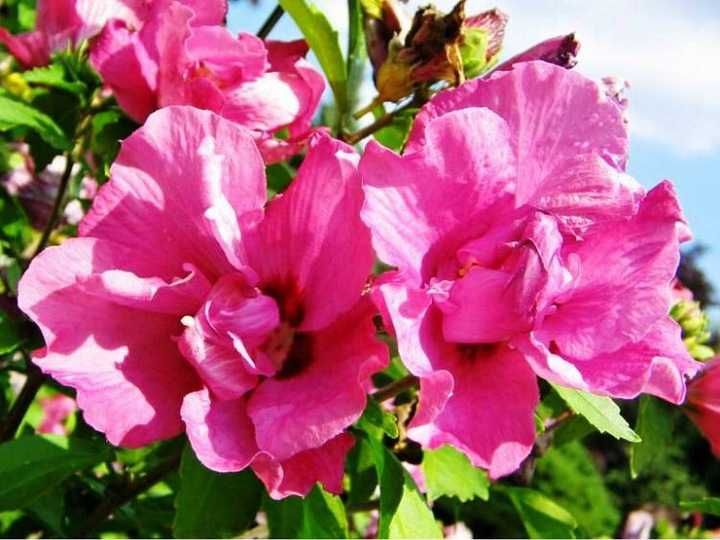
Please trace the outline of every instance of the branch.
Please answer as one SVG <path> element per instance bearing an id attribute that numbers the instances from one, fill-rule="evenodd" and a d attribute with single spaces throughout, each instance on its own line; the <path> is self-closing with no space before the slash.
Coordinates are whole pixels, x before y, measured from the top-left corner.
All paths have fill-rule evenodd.
<path id="1" fill-rule="evenodd" d="M 395 381 L 378 390 L 370 396 L 379 402 L 385 401 L 392 398 L 405 391 L 410 389 L 417 388 L 419 384 L 419 379 L 413 375 L 408 375 L 400 379 Z"/>
<path id="2" fill-rule="evenodd" d="M 58 220 L 60 211 L 71 176 L 74 163 L 70 152 L 66 152 L 66 166 L 61 179 L 50 216 L 37 246 L 30 259 L 31 260 L 35 257 L 47 246 L 50 236 L 56 225 Z"/>
<path id="3" fill-rule="evenodd" d="M 84 538 L 92 533 L 120 508 L 130 502 L 139 495 L 145 492 L 179 467 L 182 453 L 182 447 L 176 453 L 142 476 L 129 481 L 117 493 L 112 493 L 96 507 L 85 522 L 75 533 L 76 537 Z"/>
<path id="4" fill-rule="evenodd" d="M 23 386 L 2 425 L 0 425 L 0 443 L 4 443 L 13 439 L 28 409 L 32 403 L 39 389 L 43 384 L 45 377 L 39 369 L 30 361 L 28 361 L 27 372 L 27 377 Z"/>
<path id="5" fill-rule="evenodd" d="M 267 37 L 274 27 L 284 14 L 284 10 L 279 4 L 271 13 L 256 34 L 258 38 L 264 39 Z"/>

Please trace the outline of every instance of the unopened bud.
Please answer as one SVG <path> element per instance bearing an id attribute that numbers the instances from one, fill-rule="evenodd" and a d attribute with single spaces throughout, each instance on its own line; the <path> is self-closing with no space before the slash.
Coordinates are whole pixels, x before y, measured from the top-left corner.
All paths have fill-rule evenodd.
<path id="1" fill-rule="evenodd" d="M 671 317 L 678 322 L 682 329 L 683 341 L 691 355 L 698 360 L 707 360 L 712 354 L 708 355 L 708 348 L 705 344 L 710 340 L 711 334 L 709 329 L 710 325 L 709 317 L 702 310 L 699 303 L 691 300 L 682 300 L 674 305 L 670 312 Z"/>
<path id="2" fill-rule="evenodd" d="M 573 68 L 577 63 L 577 57 L 580 47 L 580 43 L 577 39 L 574 33 L 568 35 L 555 37 L 542 42 L 502 63 L 497 69 L 505 71 L 511 69 L 513 65 L 521 62 L 536 61 L 542 61 L 554 64 L 569 69 Z"/>

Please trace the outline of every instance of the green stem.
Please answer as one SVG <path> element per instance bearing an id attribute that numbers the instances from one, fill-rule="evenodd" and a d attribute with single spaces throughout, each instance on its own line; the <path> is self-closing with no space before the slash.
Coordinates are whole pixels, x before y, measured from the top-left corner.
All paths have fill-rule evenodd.
<path id="1" fill-rule="evenodd" d="M 265 39 L 270 33 L 274 27 L 284 14 L 284 9 L 278 5 L 274 9 L 263 24 L 256 34 L 258 38 Z"/>
<path id="2" fill-rule="evenodd" d="M 371 397 L 380 402 L 393 398 L 403 392 L 418 387 L 419 385 L 419 379 L 413 375 L 408 375 L 391 383 L 373 393 Z"/>
<path id="3" fill-rule="evenodd" d="M 13 439 L 37 393 L 46 378 L 39 369 L 29 362 L 26 380 L 12 407 L 0 428 L 0 443 L 4 443 Z"/>
<path id="4" fill-rule="evenodd" d="M 47 245 L 51 235 L 57 223 L 62 205 L 72 173 L 74 162 L 71 156 L 71 152 L 66 152 L 66 158 L 67 160 L 65 169 L 61 178 L 57 193 L 49 219 L 43 231 L 39 242 L 30 259 L 31 260 L 39 254 Z"/>
<path id="5" fill-rule="evenodd" d="M 179 467 L 182 453 L 182 448 L 177 452 L 154 468 L 141 476 L 129 481 L 115 493 L 111 493 L 98 505 L 85 522 L 74 534 L 78 537 L 83 538 L 88 536 L 94 532 L 110 517 L 119 509 L 139 495 L 145 492 Z"/>

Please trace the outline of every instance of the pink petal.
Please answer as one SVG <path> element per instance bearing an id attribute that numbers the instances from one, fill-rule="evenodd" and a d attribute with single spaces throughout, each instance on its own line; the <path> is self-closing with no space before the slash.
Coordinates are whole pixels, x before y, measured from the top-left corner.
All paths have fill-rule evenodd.
<path id="1" fill-rule="evenodd" d="M 77 283 L 96 273 L 116 268 L 119 262 L 117 247 L 94 239 L 69 239 L 61 246 L 47 249 L 34 260 L 19 284 L 19 307 L 40 326 L 48 349 L 34 360 L 43 370 L 60 382 L 77 390 L 77 400 L 87 422 L 104 433 L 113 444 L 136 447 L 174 436 L 182 431 L 179 410 L 182 397 L 197 386 L 197 380 L 180 355 L 171 336 L 179 334 L 178 318 L 124 306 L 102 296 L 87 294 Z"/>
<path id="2" fill-rule="evenodd" d="M 45 34 L 41 32 L 37 31 L 21 34 L 16 36 L 11 34 L 4 28 L 0 26 L 0 43 L 6 47 L 9 53 L 17 59 L 24 67 L 29 68 L 47 65 L 50 60 L 50 53 Z"/>
<path id="3" fill-rule="evenodd" d="M 545 343 L 555 342 L 562 356 L 585 359 L 616 350 L 628 342 L 639 342 L 655 322 L 666 317 L 671 303 L 671 285 L 679 260 L 678 237 L 680 231 L 674 194 L 664 184 L 651 191 L 642 202 L 638 213 L 632 220 L 595 226 L 587 235 L 582 243 L 568 249 L 564 257 L 576 259 L 580 269 L 572 293 L 557 301 L 557 310 L 546 317 L 536 334 Z"/>
<path id="4" fill-rule="evenodd" d="M 519 238 L 518 245 L 500 270 L 495 270 L 478 266 L 471 267 L 455 281 L 448 302 L 437 302 L 443 313 L 443 331 L 446 340 L 458 343 L 495 343 L 532 328 L 536 314 L 544 309 L 547 303 L 563 290 L 570 277 L 569 273 L 558 259 L 562 241 L 555 219 L 545 214 L 535 213 L 528 217 L 525 231 Z M 478 254 L 478 258 L 482 258 L 482 253 L 466 250 Z"/>
<path id="5" fill-rule="evenodd" d="M 144 50 L 137 36 L 129 30 L 122 21 L 116 20 L 106 25 L 102 32 L 92 45 L 90 55 L 91 63 L 100 74 L 104 83 L 111 88 L 120 106 L 137 122 L 143 122 L 151 112 L 158 108 L 155 92 L 157 67 Z"/>
<path id="6" fill-rule="evenodd" d="M 42 398 L 39 400 L 43 415 L 40 423 L 37 428 L 37 433 L 44 433 L 60 435 L 67 435 L 67 431 L 65 424 L 67 418 L 75 412 L 77 408 L 75 400 L 67 396 L 61 394 L 57 394 L 50 397 Z"/>
<path id="7" fill-rule="evenodd" d="M 235 399 L 254 388 L 258 382 L 258 375 L 273 375 L 278 369 L 264 358 L 254 358 L 255 350 L 280 323 L 279 312 L 275 301 L 250 287 L 242 276 L 229 274 L 217 281 L 206 302 L 189 325 L 179 343 L 180 350 L 195 368 L 207 387 L 220 399 Z"/>
<path id="8" fill-rule="evenodd" d="M 250 135 L 241 128 L 209 112 L 186 107 L 170 107 L 158 111 L 149 117 L 145 125 L 124 141 L 119 155 L 111 170 L 111 179 L 100 191 L 90 211 L 80 226 L 80 235 L 108 238 L 141 251 L 159 268 L 178 268 L 189 262 L 211 280 L 245 265 L 240 231 L 258 220 L 265 201 L 264 165 Z"/>
<path id="9" fill-rule="evenodd" d="M 460 227 L 467 229 L 467 222 L 495 203 L 513 187 L 514 163 L 509 143 L 509 134 L 505 122 L 492 112 L 479 109 L 469 109 L 450 113 L 426 123 L 425 139 L 414 146 L 413 151 L 401 157 L 375 143 L 370 143 L 359 165 L 367 199 L 361 215 L 373 232 L 373 244 L 380 259 L 395 266 L 415 279 L 420 281 L 425 256 L 433 245 L 450 231 Z M 423 178 L 433 180 L 423 182 Z"/>
<path id="10" fill-rule="evenodd" d="M 321 446 L 341 433 L 359 418 L 366 404 L 366 386 L 370 376 L 384 367 L 387 362 L 387 347 L 375 337 L 375 328 L 372 319 L 374 311 L 366 298 L 346 315 L 322 331 L 296 335 L 294 346 L 281 372 L 261 383 L 248 400 L 248 413 L 254 423 L 259 447 L 280 462 L 300 452 Z"/>
<path id="11" fill-rule="evenodd" d="M 185 45 L 189 59 L 201 62 L 203 66 L 210 70 L 219 86 L 224 87 L 237 84 L 243 80 L 251 80 L 262 76 L 267 68 L 267 51 L 262 40 L 251 34 L 242 33 L 236 37 L 226 28 L 218 26 L 194 27 Z"/>
<path id="12" fill-rule="evenodd" d="M 50 50 L 57 50 L 64 47 L 75 37 L 75 33 L 82 27 L 82 21 L 78 15 L 76 8 L 76 0 L 38 0 L 37 8 L 36 29 L 47 37 Z"/>
<path id="13" fill-rule="evenodd" d="M 542 209 L 543 199 L 553 207 L 559 205 L 564 192 L 558 189 L 558 175 L 571 178 L 570 169 L 577 168 L 577 155 L 597 155 L 613 169 L 623 172 L 627 159 L 627 136 L 621 113 L 594 82 L 579 74 L 545 62 L 529 62 L 516 65 L 510 72 L 499 72 L 487 79 L 475 79 L 454 90 L 439 93 L 418 115 L 408 141 L 407 152 L 413 152 L 426 144 L 428 127 L 433 120 L 454 111 L 475 107 L 487 107 L 507 122 L 517 160 L 517 205 L 532 204 Z M 592 210 L 595 215 L 616 214 L 619 206 L 632 204 L 638 189 L 634 183 L 630 189 L 611 175 L 599 175 L 596 169 L 591 180 L 582 177 L 571 187 L 582 206 Z"/>
<path id="14" fill-rule="evenodd" d="M 532 338 L 521 338 L 514 341 L 536 373 L 540 376 L 552 382 L 622 399 L 631 399 L 642 393 L 652 394 L 678 405 L 684 401 L 686 388 L 685 381 L 697 372 L 700 365 L 690 357 L 682 341 L 680 326 L 666 317 L 654 325 L 640 343 L 630 343 L 615 351 L 598 355 L 589 359 L 576 359 L 566 355 L 560 356 L 552 352 L 543 344 Z"/>
<path id="15" fill-rule="evenodd" d="M 311 449 L 301 452 L 286 460 L 279 462 L 272 460 L 266 455 L 262 455 L 253 463 L 252 468 L 265 485 L 271 498 L 279 499 L 292 495 L 306 496 L 318 481 L 322 484 L 325 490 L 338 495 L 343 491 L 342 483 L 345 459 L 354 444 L 354 438 L 349 433 L 342 433 L 318 448 Z"/>
<path id="16" fill-rule="evenodd" d="M 688 401 L 684 410 L 711 443 L 713 453 L 720 457 L 720 362 L 716 358 L 704 365 L 701 373 L 690 382 L 688 389 Z"/>
<path id="17" fill-rule="evenodd" d="M 198 459 L 208 468 L 220 472 L 236 472 L 245 468 L 258 456 L 258 449 L 255 442 L 253 425 L 247 415 L 244 398 L 222 401 L 212 398 L 208 391 L 205 389 L 190 393 L 184 399 L 181 412 L 189 440 Z"/>
<path id="18" fill-rule="evenodd" d="M 368 230 L 358 216 L 363 198 L 356 167 L 357 157 L 352 148 L 326 136 L 318 136 L 314 141 L 294 181 L 283 195 L 270 202 L 264 219 L 254 234 L 245 238 L 251 265 L 260 277 L 261 287 L 269 295 L 271 290 L 284 303 L 281 307 L 284 319 L 294 324 L 300 324 L 301 331 L 311 331 L 325 327 L 355 304 L 370 273 L 373 259 Z"/>
<path id="19" fill-rule="evenodd" d="M 430 314 L 423 324 L 430 327 L 425 334 L 427 340 L 432 339 L 437 350 L 432 352 L 433 367 L 441 373 L 449 373 L 452 378 L 452 392 L 440 412 L 430 422 L 431 415 L 415 416 L 407 435 L 428 448 L 437 448 L 445 444 L 451 444 L 468 456 L 474 465 L 488 469 L 491 477 L 495 478 L 514 472 L 532 449 L 535 437 L 534 410 L 539 400 L 536 378 L 519 353 L 499 344 L 485 347 L 459 346 L 443 343 L 436 314 Z M 438 400 L 435 395 L 426 395 L 427 390 L 436 391 L 421 385 L 420 396 L 420 407 L 424 406 L 423 399 Z"/>

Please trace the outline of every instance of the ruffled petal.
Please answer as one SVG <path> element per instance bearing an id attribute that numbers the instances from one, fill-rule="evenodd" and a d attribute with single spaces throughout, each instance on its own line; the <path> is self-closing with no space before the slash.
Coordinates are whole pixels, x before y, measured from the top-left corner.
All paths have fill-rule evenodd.
<path id="1" fill-rule="evenodd" d="M 90 52 L 90 60 L 93 66 L 100 74 L 105 85 L 109 86 L 122 109 L 137 122 L 143 122 L 158 106 L 155 91 L 157 84 L 156 78 L 157 64 L 147 54 L 135 33 L 131 32 L 123 21 L 115 20 L 109 22 L 94 43 Z"/>
<path id="2" fill-rule="evenodd" d="M 677 212 L 676 198 L 668 184 L 662 184 L 650 192 L 641 204 L 640 210 L 631 220 L 596 226 L 587 234 L 583 242 L 568 248 L 566 257 L 577 261 L 579 272 L 572 293 L 557 301 L 555 313 L 549 313 L 536 332 L 537 338 L 548 344 L 554 343 L 560 356 L 585 359 L 616 350 L 628 343 L 638 343 L 657 321 L 666 317 L 672 301 L 671 285 L 679 260 L 679 239 L 682 223 Z"/>
<path id="3" fill-rule="evenodd" d="M 284 320 L 299 325 L 301 331 L 312 331 L 327 326 L 356 303 L 370 273 L 373 259 L 368 230 L 358 216 L 363 198 L 356 166 L 358 157 L 350 147 L 325 136 L 318 136 L 314 141 L 294 181 L 283 195 L 270 202 L 264 220 L 253 234 L 245 237 L 252 268 L 258 273 L 263 291 L 279 299 Z"/>
<path id="4" fill-rule="evenodd" d="M 277 375 L 262 382 L 249 398 L 248 412 L 254 424 L 259 447 L 278 461 L 283 461 L 300 452 L 321 446 L 341 433 L 359 418 L 366 404 L 366 385 L 371 375 L 384 367 L 388 359 L 387 347 L 375 337 L 375 329 L 372 319 L 374 312 L 369 300 L 365 299 L 346 315 L 324 330 L 295 336 L 295 342 L 283 368 Z"/>
<path id="5" fill-rule="evenodd" d="M 187 394 L 182 404 L 182 418 L 185 423 L 188 438 L 197 457 L 207 468 L 220 472 L 236 472 L 245 468 L 255 459 L 259 452 L 254 437 L 254 428 L 246 412 L 245 398 L 221 401 L 213 398 L 206 389 Z"/>
<path id="6" fill-rule="evenodd" d="M 421 112 L 416 119 L 408 141 L 407 152 L 413 152 L 427 144 L 429 126 L 437 117 L 474 107 L 487 107 L 507 122 L 517 160 L 516 205 L 530 204 L 540 209 L 571 211 L 567 217 L 572 225 L 578 219 L 608 219 L 634 204 L 640 189 L 637 184 L 615 173 L 624 171 L 627 160 L 627 135 L 621 112 L 594 82 L 579 74 L 545 62 L 528 62 L 515 65 L 510 71 L 496 73 L 488 79 L 477 79 L 464 84 L 457 89 L 439 93 Z M 571 179 L 570 192 L 576 204 L 570 210 L 563 205 L 567 193 L 565 179 Z M 609 170 L 593 162 L 593 155 L 605 162 Z M 578 162 L 579 155 L 588 157 Z"/>
<path id="7" fill-rule="evenodd" d="M 490 207 L 514 187 L 515 164 L 510 145 L 510 135 L 505 122 L 495 114 L 487 110 L 473 108 L 454 112 L 426 121 L 423 141 L 401 157 L 375 143 L 369 143 L 359 166 L 367 199 L 361 215 L 372 231 L 373 244 L 380 259 L 395 266 L 420 283 L 425 256 L 434 244 L 450 231 L 460 226 L 466 227 L 468 220 Z M 424 178 L 433 181 L 420 181 Z"/>
<path id="8" fill-rule="evenodd" d="M 34 359 L 41 369 L 60 382 L 77 390 L 77 400 L 87 422 L 106 435 L 112 444 L 135 447 L 178 435 L 182 430 L 179 412 L 183 396 L 197 387 L 198 381 L 181 356 L 172 337 L 180 333 L 179 317 L 142 309 L 139 302 L 131 307 L 125 304 L 122 294 L 116 298 L 108 292 L 90 294 L 83 289 L 82 283 L 95 274 L 118 268 L 128 255 L 115 245 L 94 239 L 79 238 L 66 241 L 62 246 L 49 248 L 35 258 L 19 284 L 19 307 L 39 325 L 46 343 L 46 350 Z"/>
<path id="9" fill-rule="evenodd" d="M 80 226 L 80 235 L 107 238 L 140 251 L 153 260 L 158 269 L 179 267 L 189 262 L 211 280 L 246 266 L 241 231 L 260 220 L 266 197 L 264 167 L 261 158 L 248 132 L 212 113 L 187 107 L 170 107 L 158 111 L 149 117 L 145 125 L 124 141 L 119 155 L 111 170 L 111 179 L 100 191 L 90 211 Z"/>
<path id="10" fill-rule="evenodd" d="M 555 383 L 622 399 L 633 399 L 641 393 L 653 394 L 678 405 L 685 400 L 686 381 L 698 371 L 701 365 L 690 357 L 682 341 L 680 327 L 668 318 L 657 322 L 639 343 L 630 343 L 615 351 L 598 355 L 589 359 L 576 359 L 566 355 L 560 356 L 532 337 L 517 338 L 513 342 L 523 354 L 537 375 Z"/>
<path id="11" fill-rule="evenodd" d="M 349 433 L 342 433 L 318 448 L 311 449 L 301 452 L 286 460 L 279 462 L 270 458 L 265 454 L 259 456 L 252 465 L 253 470 L 264 483 L 271 498 L 278 499 L 293 495 L 303 496 L 307 495 L 317 482 L 321 483 L 326 491 L 339 495 L 343 492 L 342 483 L 345 459 L 354 444 L 354 438 Z"/>
<path id="12" fill-rule="evenodd" d="M 540 398 L 535 375 L 518 352 L 501 345 L 478 347 L 443 344 L 432 360 L 436 373 L 451 374 L 452 392 L 442 408 L 434 414 L 418 413 L 411 423 L 408 435 L 426 447 L 434 449 L 448 443 L 466 454 L 475 466 L 486 468 L 493 479 L 514 472 L 531 451 L 535 439 L 534 410 Z M 420 391 L 420 410 L 424 405 L 424 400 L 437 402 L 437 374 L 427 382 L 422 380 Z M 435 327 L 433 338 L 442 344 L 438 321 L 431 315 L 425 323 Z"/>

